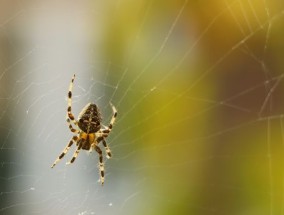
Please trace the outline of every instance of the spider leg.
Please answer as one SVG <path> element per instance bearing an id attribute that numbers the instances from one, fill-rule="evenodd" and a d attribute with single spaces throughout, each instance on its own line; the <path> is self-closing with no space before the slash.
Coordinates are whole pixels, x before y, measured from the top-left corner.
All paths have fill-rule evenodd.
<path id="1" fill-rule="evenodd" d="M 103 159 L 102 150 L 96 145 L 95 144 L 95 149 L 96 151 L 99 155 L 99 167 L 100 175 L 100 179 L 102 186 L 104 183 L 104 168 Z"/>
<path id="2" fill-rule="evenodd" d="M 72 133 L 76 133 L 78 134 L 81 132 L 77 129 L 73 128 L 73 127 L 69 118 L 67 114 L 66 120 L 69 126 L 68 126 L 70 130 Z"/>
<path id="3" fill-rule="evenodd" d="M 74 116 L 72 112 L 71 111 L 72 107 L 71 109 L 72 103 L 72 93 L 73 85 L 75 78 L 75 74 L 74 74 L 69 86 L 68 97 L 68 104 L 67 111 L 66 120 L 69 125 L 69 128 L 71 132 L 75 133 L 79 133 L 80 131 L 74 128 L 73 127 L 71 123 L 72 121 L 77 127 L 78 123 L 77 121 L 76 121 Z"/>
<path id="4" fill-rule="evenodd" d="M 63 151 L 55 161 L 51 167 L 52 168 L 63 158 L 75 141 L 76 143 L 78 139 L 78 138 L 77 136 L 73 136 L 71 140 L 70 140 L 68 145 L 65 147 Z"/>
<path id="5" fill-rule="evenodd" d="M 106 155 L 107 159 L 111 158 L 112 157 L 110 148 L 108 146 L 106 142 L 104 137 L 100 137 L 100 139 L 99 137 L 97 141 L 99 142 L 102 141 L 104 147 L 106 152 Z"/>
<path id="6" fill-rule="evenodd" d="M 68 165 L 73 163 L 77 157 L 82 147 L 82 143 L 80 143 L 75 152 L 73 155 L 72 159 L 70 161 L 66 163 Z"/>
<path id="7" fill-rule="evenodd" d="M 102 133 L 107 133 L 105 134 L 111 133 L 109 132 L 113 129 L 112 128 L 117 116 L 117 111 L 113 104 L 111 102 L 110 104 L 111 106 L 113 111 L 113 115 L 110 122 L 108 127 L 105 128 L 107 129 L 101 129 Z M 108 135 L 104 135 L 105 137 Z"/>

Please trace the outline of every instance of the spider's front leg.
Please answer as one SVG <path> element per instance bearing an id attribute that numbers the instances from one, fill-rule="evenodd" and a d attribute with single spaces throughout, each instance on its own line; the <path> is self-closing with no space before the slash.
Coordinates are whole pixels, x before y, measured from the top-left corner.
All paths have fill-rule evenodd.
<path id="1" fill-rule="evenodd" d="M 51 167 L 52 168 L 63 158 L 73 144 L 73 143 L 78 141 L 78 137 L 77 136 L 73 136 L 69 143 L 64 149 L 63 151 L 55 161 Z"/>
<path id="2" fill-rule="evenodd" d="M 96 145 L 95 144 L 95 149 L 96 151 L 99 155 L 99 167 L 100 175 L 100 179 L 102 186 L 104 183 L 104 165 L 103 161 L 102 150 Z"/>
<path id="3" fill-rule="evenodd" d="M 106 139 L 102 136 L 97 139 L 98 144 L 100 142 L 102 142 L 106 152 L 106 156 L 108 160 L 109 159 L 112 157 L 111 151 L 105 140 Z"/>
<path id="4" fill-rule="evenodd" d="M 83 144 L 81 143 L 80 142 L 74 154 L 73 155 L 72 159 L 68 162 L 66 164 L 68 165 L 73 163 L 77 157 L 81 149 Z"/>

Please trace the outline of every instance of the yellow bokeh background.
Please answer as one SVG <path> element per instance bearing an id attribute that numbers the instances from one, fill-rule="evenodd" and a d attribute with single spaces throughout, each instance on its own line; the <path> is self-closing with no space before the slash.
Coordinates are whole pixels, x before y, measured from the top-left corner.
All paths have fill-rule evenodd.
<path id="1" fill-rule="evenodd" d="M 195 1 L 161 1 L 157 2 L 139 1 L 134 4 L 123 1 L 106 26 L 106 58 L 117 64 L 126 66 L 130 75 L 125 84 L 131 87 L 125 104 L 121 104 L 122 114 L 125 119 L 118 123 L 119 129 L 127 125 L 134 125 L 125 134 L 130 138 L 128 146 L 138 154 L 139 165 L 144 167 L 144 176 L 147 181 L 146 191 L 141 199 L 154 199 L 149 209 L 142 203 L 137 205 L 141 212 L 136 214 L 283 214 L 283 127 L 282 123 L 283 104 L 282 61 L 284 44 L 281 38 L 283 34 L 283 3 L 275 1 L 217 1 L 213 2 Z M 136 105 L 135 109 L 124 115 L 123 110 L 129 110 L 130 105 Z M 118 99 L 126 93 L 121 89 Z M 118 149 L 119 155 L 124 153 L 123 149 Z"/>

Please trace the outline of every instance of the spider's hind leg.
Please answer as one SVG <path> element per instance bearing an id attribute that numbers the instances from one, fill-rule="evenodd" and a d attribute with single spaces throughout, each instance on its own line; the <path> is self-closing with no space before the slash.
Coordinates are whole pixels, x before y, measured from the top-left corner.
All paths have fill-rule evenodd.
<path id="1" fill-rule="evenodd" d="M 76 121 L 74 116 L 72 112 L 72 93 L 73 85 L 75 78 L 75 74 L 74 74 L 71 81 L 69 86 L 68 97 L 68 104 L 67 111 L 66 120 L 69 126 L 70 131 L 74 133 L 79 133 L 79 130 L 78 130 L 74 128 L 73 127 L 71 123 L 72 122 L 76 127 L 78 124 L 78 122 Z"/>
<path id="2" fill-rule="evenodd" d="M 115 122 L 117 115 L 117 111 L 115 107 L 111 102 L 110 104 L 112 108 L 113 114 L 113 115 L 109 124 L 106 128 L 102 129 L 101 128 L 102 133 L 106 134 L 107 135 L 110 133 L 113 127 L 113 125 Z"/>

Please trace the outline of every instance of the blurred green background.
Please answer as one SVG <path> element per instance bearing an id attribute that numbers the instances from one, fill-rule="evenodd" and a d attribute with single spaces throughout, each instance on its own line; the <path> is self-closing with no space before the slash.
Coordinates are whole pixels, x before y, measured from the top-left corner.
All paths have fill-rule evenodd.
<path id="1" fill-rule="evenodd" d="M 29 1 L 1 2 L 0 13 L 0 89 L 1 177 L 0 214 L 138 214 L 267 215 L 284 215 L 284 124 L 283 79 L 284 39 L 284 1 L 267 1 L 240 0 L 234 1 L 103 1 L 59 1 L 46 2 Z M 102 189 L 98 183 L 97 156 L 95 152 L 88 156 L 81 151 L 73 167 L 64 165 L 72 155 L 73 151 L 69 152 L 53 171 L 49 166 L 71 138 L 65 119 L 67 89 L 73 73 L 76 73 L 73 104 L 75 116 L 87 102 L 96 102 L 101 108 L 105 125 L 110 119 L 111 112 L 108 102 L 112 102 L 118 109 L 118 118 L 108 141 L 114 157 L 106 162 L 106 183 Z"/>

